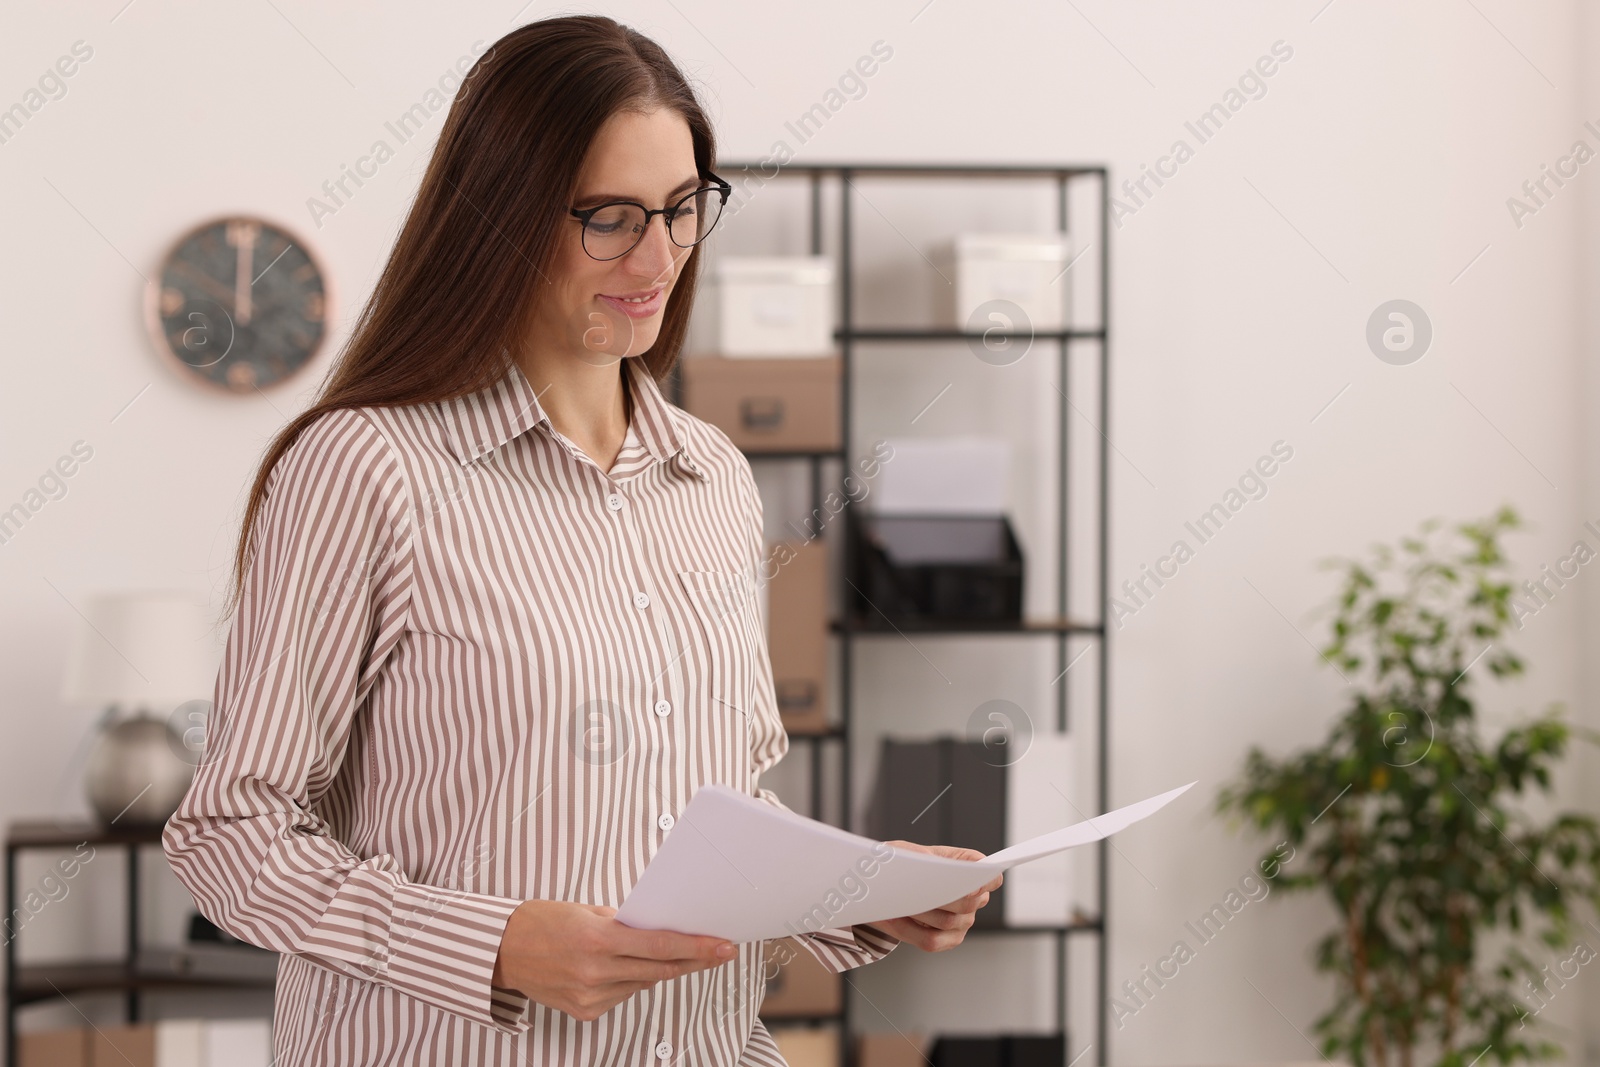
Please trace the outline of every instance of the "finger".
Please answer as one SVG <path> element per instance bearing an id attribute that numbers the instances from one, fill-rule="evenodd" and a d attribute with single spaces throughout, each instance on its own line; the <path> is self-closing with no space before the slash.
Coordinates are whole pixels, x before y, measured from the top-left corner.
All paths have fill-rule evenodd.
<path id="1" fill-rule="evenodd" d="M 962 914 L 972 914 L 987 904 L 990 897 L 989 893 L 982 891 L 978 891 L 949 904 L 938 910 Z"/>
<path id="2" fill-rule="evenodd" d="M 609 959 L 603 966 L 603 979 L 607 984 L 623 982 L 644 983 L 648 986 L 729 962 L 728 960 L 660 960 L 623 956 L 616 956 Z"/>
<path id="3" fill-rule="evenodd" d="M 882 921 L 874 924 L 889 933 L 900 941 L 915 945 L 920 948 L 925 947 L 925 940 L 928 935 L 927 928 L 907 917 L 901 917 Z"/>
<path id="4" fill-rule="evenodd" d="M 917 843 L 903 840 L 886 841 L 885 843 L 901 849 L 929 854 L 938 854 L 934 848 Z"/>
<path id="5" fill-rule="evenodd" d="M 721 962 L 733 958 L 733 954 L 718 956 L 717 951 L 723 945 L 733 945 L 727 939 L 701 935 L 692 935 L 664 930 L 639 930 L 617 922 L 612 930 L 615 955 L 651 960 L 698 960 Z"/>
<path id="6" fill-rule="evenodd" d="M 966 860 L 981 858 L 982 854 L 969 849 L 956 846 L 939 845 L 930 847 L 928 851 L 943 858 Z"/>
<path id="7" fill-rule="evenodd" d="M 937 930 L 951 930 L 960 922 L 960 916 L 944 909 L 936 909 L 910 917 L 920 924 Z"/>
<path id="8" fill-rule="evenodd" d="M 944 913 L 949 917 L 949 923 L 941 929 L 948 931 L 957 931 L 967 929 L 975 923 L 975 909 L 965 910 Z"/>
<path id="9" fill-rule="evenodd" d="M 987 900 L 990 893 L 986 890 L 981 888 L 944 905 L 939 910 L 959 912 L 971 912 L 982 906 Z"/>
<path id="10" fill-rule="evenodd" d="M 900 939 L 922 944 L 934 929 L 920 920 L 919 916 L 903 916 L 892 920 L 893 925 L 891 931 Z"/>

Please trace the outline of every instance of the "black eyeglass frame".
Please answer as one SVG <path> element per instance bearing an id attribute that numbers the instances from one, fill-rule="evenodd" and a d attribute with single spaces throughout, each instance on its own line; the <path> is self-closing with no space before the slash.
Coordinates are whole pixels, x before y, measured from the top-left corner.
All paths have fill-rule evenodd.
<path id="1" fill-rule="evenodd" d="M 583 244 L 585 252 L 598 261 L 607 262 L 624 256 L 636 248 L 656 215 L 664 215 L 669 239 L 680 248 L 692 248 L 710 234 L 710 229 L 688 245 L 684 245 L 676 241 L 672 234 L 671 225 L 677 213 L 687 201 L 705 191 L 705 185 L 691 191 L 674 204 L 658 209 L 650 209 L 636 201 L 626 200 L 613 200 L 585 209 L 569 208 L 569 214 L 582 224 L 585 234 L 588 222 L 592 216 L 607 207 L 624 204 L 639 208 L 645 215 L 644 223 L 633 243 L 625 250 L 613 256 L 603 258 L 596 256 Z M 710 171 L 705 171 L 699 177 L 714 184 L 712 186 L 719 195 L 718 222 L 732 189 L 731 184 Z"/>

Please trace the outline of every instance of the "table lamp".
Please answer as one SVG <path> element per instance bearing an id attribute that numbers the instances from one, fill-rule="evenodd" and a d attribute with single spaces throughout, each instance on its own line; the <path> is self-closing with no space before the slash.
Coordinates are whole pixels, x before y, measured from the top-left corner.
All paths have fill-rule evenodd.
<path id="1" fill-rule="evenodd" d="M 89 598 L 75 632 L 61 693 L 65 702 L 104 708 L 85 773 L 86 793 L 94 813 L 103 825 L 132 830 L 158 827 L 172 815 L 191 782 L 200 750 L 169 721 L 190 702 L 204 708 L 214 686 L 217 661 L 205 599 L 175 589 L 99 592 Z"/>

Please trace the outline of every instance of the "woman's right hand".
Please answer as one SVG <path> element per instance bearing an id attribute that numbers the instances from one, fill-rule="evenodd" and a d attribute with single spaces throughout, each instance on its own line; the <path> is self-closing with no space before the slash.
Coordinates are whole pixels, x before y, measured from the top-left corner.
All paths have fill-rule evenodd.
<path id="1" fill-rule="evenodd" d="M 513 913 L 505 928 L 491 983 L 495 986 L 520 992 L 529 999 L 584 1021 L 594 1020 L 619 1003 L 661 981 L 729 962 L 737 950 L 727 939 L 661 930 L 636 929 L 615 920 L 616 908 L 570 902 L 536 899 L 523 902 Z"/>

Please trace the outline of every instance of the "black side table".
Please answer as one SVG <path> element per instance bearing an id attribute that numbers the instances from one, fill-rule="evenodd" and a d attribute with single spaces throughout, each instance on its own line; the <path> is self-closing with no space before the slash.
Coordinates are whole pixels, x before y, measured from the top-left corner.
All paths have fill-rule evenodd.
<path id="1" fill-rule="evenodd" d="M 160 847 L 161 829 L 108 830 L 91 821 L 51 822 L 30 821 L 10 824 L 5 837 L 5 899 L 0 936 L 4 937 L 6 992 L 4 1039 L 8 1065 L 17 1062 L 16 1015 L 22 1006 L 56 997 L 66 998 L 81 992 L 123 992 L 128 1023 L 139 1022 L 142 991 L 204 988 L 273 989 L 273 980 L 261 977 L 193 975 L 175 969 L 167 973 L 138 965 L 140 900 L 139 855 L 141 847 Z M 96 860 L 107 850 L 124 850 L 126 861 L 126 903 L 124 956 L 118 961 L 78 963 L 56 962 L 18 967 L 16 960 L 16 937 L 32 922 L 18 892 L 17 855 L 26 850 L 76 850 L 85 845 L 94 848 Z M 53 902 L 40 910 L 43 915 L 58 905 Z"/>

